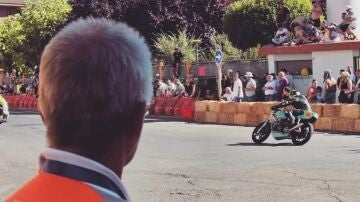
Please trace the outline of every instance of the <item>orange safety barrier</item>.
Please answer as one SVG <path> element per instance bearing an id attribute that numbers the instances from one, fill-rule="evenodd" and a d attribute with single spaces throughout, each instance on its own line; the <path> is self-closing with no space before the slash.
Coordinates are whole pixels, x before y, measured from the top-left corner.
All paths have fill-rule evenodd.
<path id="1" fill-rule="evenodd" d="M 173 116 L 174 114 L 174 108 L 178 100 L 178 98 L 170 98 L 166 100 L 165 109 L 165 115 L 169 116 Z"/>
<path id="2" fill-rule="evenodd" d="M 37 101 L 35 96 L 4 96 L 7 102 L 9 107 L 12 108 L 36 108 L 37 106 Z"/>
<path id="3" fill-rule="evenodd" d="M 165 110 L 166 98 L 162 98 L 158 97 L 156 98 L 155 99 L 154 114 L 157 115 L 163 115 L 165 114 Z"/>
<path id="4" fill-rule="evenodd" d="M 185 100 L 183 105 L 181 109 L 181 114 L 183 119 L 188 121 L 193 120 L 193 116 L 194 100 L 189 98 L 185 98 L 187 99 Z"/>
<path id="5" fill-rule="evenodd" d="M 182 116 L 181 111 L 181 109 L 184 103 L 188 98 L 182 97 L 181 98 L 180 97 L 174 107 L 174 116 L 180 117 Z"/>

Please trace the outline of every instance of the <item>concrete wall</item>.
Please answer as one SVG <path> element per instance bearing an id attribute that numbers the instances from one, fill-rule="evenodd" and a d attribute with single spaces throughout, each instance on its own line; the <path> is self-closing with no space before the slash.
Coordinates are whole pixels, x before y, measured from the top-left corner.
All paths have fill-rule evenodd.
<path id="1" fill-rule="evenodd" d="M 343 51 L 335 51 L 317 52 L 313 52 L 313 77 L 319 80 L 323 78 L 323 74 L 325 69 L 330 69 L 332 72 L 334 77 L 336 78 L 340 75 L 339 74 L 340 69 L 344 69 L 348 66 L 353 66 L 354 62 L 354 58 L 353 51 L 351 50 L 347 50 Z"/>
<path id="2" fill-rule="evenodd" d="M 357 28 L 355 31 L 358 36 L 360 33 L 360 1 L 358 0 L 327 0 L 327 8 L 328 22 L 334 22 L 338 24 L 341 20 L 341 13 L 345 11 L 347 5 L 351 5 L 353 9 L 355 16 L 357 19 L 354 24 L 355 24 Z"/>

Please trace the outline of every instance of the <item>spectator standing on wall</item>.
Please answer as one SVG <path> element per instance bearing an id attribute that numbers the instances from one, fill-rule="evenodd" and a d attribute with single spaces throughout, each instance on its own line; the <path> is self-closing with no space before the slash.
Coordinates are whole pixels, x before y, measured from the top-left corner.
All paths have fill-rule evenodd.
<path id="1" fill-rule="evenodd" d="M 340 84 L 339 83 L 340 88 L 339 101 L 341 103 L 353 103 L 352 82 L 350 78 L 350 76 L 348 72 L 345 71 L 341 73 Z"/>
<path id="2" fill-rule="evenodd" d="M 236 72 L 234 76 L 234 79 L 233 92 L 235 96 L 235 101 L 237 102 L 241 102 L 244 97 L 243 91 L 242 82 L 239 77 L 239 72 Z"/>
<path id="3" fill-rule="evenodd" d="M 245 76 L 244 74 L 246 84 L 245 87 L 244 92 L 245 90 L 245 101 L 248 102 L 255 102 L 256 100 L 256 93 L 255 95 L 257 85 L 256 84 L 255 79 L 254 81 L 252 72 L 246 72 Z"/>
<path id="4" fill-rule="evenodd" d="M 318 83 L 316 79 L 313 79 L 312 84 L 309 88 L 307 92 L 307 98 L 309 102 L 313 103 L 317 102 L 317 91 Z"/>
<path id="5" fill-rule="evenodd" d="M 281 71 L 280 71 L 278 75 L 278 80 L 277 87 L 276 92 L 277 90 L 277 99 L 278 101 L 282 100 L 283 94 L 283 92 L 284 88 L 289 86 L 289 83 L 286 77 L 285 72 Z"/>
<path id="6" fill-rule="evenodd" d="M 311 15 L 310 18 L 316 28 L 318 28 L 322 25 L 321 24 L 320 18 L 323 13 L 323 11 L 319 1 L 317 0 L 313 0 L 312 3 L 313 7 L 311 11 Z"/>
<path id="7" fill-rule="evenodd" d="M 289 9 L 285 6 L 283 0 L 279 0 L 278 3 L 278 7 L 276 19 L 276 23 L 277 27 L 279 27 L 288 28 L 289 26 L 290 17 L 290 13 Z"/>
<path id="8" fill-rule="evenodd" d="M 230 87 L 226 87 L 225 89 L 225 93 L 222 97 L 223 100 L 228 101 L 235 101 L 236 96 L 235 96 L 233 92 L 232 92 Z"/>
<path id="9" fill-rule="evenodd" d="M 273 78 L 273 76 L 272 74 L 268 74 L 266 77 L 267 82 L 262 89 L 264 91 L 265 95 L 265 101 L 275 101 L 276 99 L 276 82 Z"/>
<path id="10" fill-rule="evenodd" d="M 336 80 L 332 77 L 331 72 L 331 71 L 327 69 L 324 73 L 324 91 L 325 103 L 330 104 L 334 104 L 336 101 L 336 90 L 337 84 Z"/>
<path id="11" fill-rule="evenodd" d="M 181 75 L 181 67 L 183 56 L 182 52 L 180 51 L 178 47 L 176 47 L 174 53 L 173 52 L 174 64 L 175 70 L 174 72 L 174 76 L 176 76 L 180 77 Z"/>

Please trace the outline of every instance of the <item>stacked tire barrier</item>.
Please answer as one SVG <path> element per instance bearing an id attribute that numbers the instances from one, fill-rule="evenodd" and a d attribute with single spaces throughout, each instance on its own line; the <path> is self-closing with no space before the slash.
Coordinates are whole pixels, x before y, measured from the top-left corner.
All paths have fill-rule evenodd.
<path id="1" fill-rule="evenodd" d="M 4 96 L 9 106 L 9 108 L 16 108 L 33 109 L 37 109 L 37 100 L 35 96 Z"/>
<path id="2" fill-rule="evenodd" d="M 204 101 L 198 101 L 195 103 L 194 120 L 195 122 L 204 123 L 211 123 L 231 125 L 251 126 L 255 126 L 259 123 L 268 119 L 271 113 L 271 106 L 278 104 L 275 102 L 263 102 L 245 103 L 226 102 Z M 337 104 L 333 105 L 317 104 L 311 104 L 313 111 L 318 113 L 320 117 L 318 121 L 314 124 L 315 129 L 325 131 L 348 132 L 360 132 L 360 105 L 343 105 Z"/>

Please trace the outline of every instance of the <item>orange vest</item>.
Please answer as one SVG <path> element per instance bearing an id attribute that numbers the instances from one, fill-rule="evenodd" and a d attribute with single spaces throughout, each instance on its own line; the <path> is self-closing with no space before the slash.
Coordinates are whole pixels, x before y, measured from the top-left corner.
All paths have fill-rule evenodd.
<path id="1" fill-rule="evenodd" d="M 11 196 L 4 201 L 6 202 L 105 202 L 105 200 L 93 189 L 85 183 L 68 178 L 44 172 L 40 172 L 36 177 L 26 184 L 15 193 Z"/>

